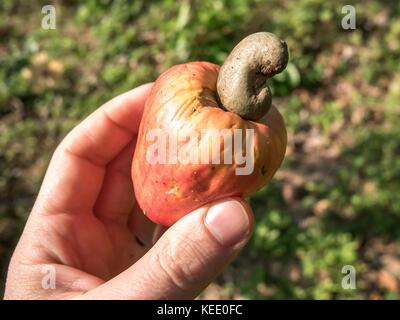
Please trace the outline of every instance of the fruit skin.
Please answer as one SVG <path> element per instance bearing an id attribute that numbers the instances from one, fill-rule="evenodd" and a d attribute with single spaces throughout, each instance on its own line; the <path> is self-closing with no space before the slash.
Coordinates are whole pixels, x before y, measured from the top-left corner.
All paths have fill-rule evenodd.
<path id="1" fill-rule="evenodd" d="M 266 115 L 258 121 L 245 120 L 236 114 L 222 109 L 218 106 L 216 84 L 220 66 L 206 62 L 192 62 L 174 66 L 158 77 L 147 100 L 138 135 L 137 142 L 132 164 L 132 176 L 136 200 L 146 216 L 156 223 L 170 226 L 187 213 L 212 201 L 231 196 L 248 196 L 263 187 L 272 177 L 281 164 L 285 154 L 287 139 L 283 117 L 273 105 Z M 156 128 L 166 130 L 173 129 L 179 132 L 184 130 L 217 129 L 254 129 L 254 169 L 251 175 L 237 175 L 235 171 L 236 164 L 195 164 L 158 164 L 150 164 L 146 158 L 146 151 L 155 141 L 147 141 L 146 136 L 149 130 Z M 178 146 L 190 150 L 195 146 L 184 142 Z M 223 145 L 221 141 L 221 155 L 223 152 Z"/>

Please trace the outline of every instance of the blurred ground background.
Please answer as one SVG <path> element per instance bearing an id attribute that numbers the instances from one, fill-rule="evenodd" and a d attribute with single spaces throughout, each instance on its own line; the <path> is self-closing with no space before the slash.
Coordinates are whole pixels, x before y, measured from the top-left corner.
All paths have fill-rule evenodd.
<path id="1" fill-rule="evenodd" d="M 174 64 L 196 59 L 221 63 L 235 43 L 247 34 L 258 31 L 272 31 L 287 41 L 292 56 L 287 70 L 272 81 L 275 101 L 287 121 L 289 143 L 285 163 L 273 181 L 250 200 L 257 216 L 255 235 L 245 251 L 204 293 L 200 298 L 311 299 L 382 299 L 399 298 L 400 264 L 400 6 L 398 1 L 336 1 L 314 0 L 293 1 L 221 0 L 183 1 L 74 0 L 50 1 L 57 9 L 57 30 L 41 29 L 41 9 L 47 2 L 38 1 L 1 0 L 0 6 L 0 284 L 2 288 L 9 258 L 32 206 L 51 153 L 70 128 L 109 98 L 145 82 L 152 81 L 162 72 Z M 357 15 L 356 30 L 341 29 L 342 6 L 346 4 L 354 5 Z M 357 290 L 344 290 L 341 285 L 343 265 L 353 265 L 357 272 Z"/>

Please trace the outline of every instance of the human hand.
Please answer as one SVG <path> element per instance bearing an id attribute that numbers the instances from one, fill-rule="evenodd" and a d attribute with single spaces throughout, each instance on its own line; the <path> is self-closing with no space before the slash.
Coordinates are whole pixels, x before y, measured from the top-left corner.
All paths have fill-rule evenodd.
<path id="1" fill-rule="evenodd" d="M 4 298 L 12 299 L 187 299 L 196 297 L 240 251 L 250 237 L 253 224 L 253 216 L 249 207 L 244 200 L 238 198 L 221 200 L 198 209 L 187 215 L 167 230 L 158 227 L 145 217 L 135 201 L 130 170 L 139 125 L 145 101 L 153 84 L 147 84 L 116 97 L 98 109 L 70 132 L 57 148 L 52 158 L 36 201 L 10 263 Z M 55 288 L 43 287 L 43 280 L 50 268 L 54 268 Z"/>

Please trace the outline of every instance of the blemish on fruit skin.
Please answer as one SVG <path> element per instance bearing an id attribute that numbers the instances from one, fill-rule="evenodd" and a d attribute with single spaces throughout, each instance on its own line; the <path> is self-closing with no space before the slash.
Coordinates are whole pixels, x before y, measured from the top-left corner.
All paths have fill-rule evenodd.
<path id="1" fill-rule="evenodd" d="M 264 176 L 267 172 L 266 167 L 265 169 L 265 165 L 264 164 L 261 168 L 261 174 Z"/>
<path id="2" fill-rule="evenodd" d="M 173 184 L 168 191 L 164 192 L 167 194 L 173 194 L 178 195 L 179 193 L 179 187 L 175 184 Z"/>

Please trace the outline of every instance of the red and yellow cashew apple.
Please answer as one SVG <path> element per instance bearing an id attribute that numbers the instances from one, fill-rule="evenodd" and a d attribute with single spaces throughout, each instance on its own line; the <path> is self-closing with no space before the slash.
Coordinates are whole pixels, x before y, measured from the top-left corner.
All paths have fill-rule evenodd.
<path id="1" fill-rule="evenodd" d="M 242 40 L 233 50 L 222 67 L 208 62 L 192 62 L 175 66 L 160 75 L 155 83 L 147 100 L 141 123 L 132 165 L 132 176 L 135 194 L 139 205 L 145 214 L 154 222 L 167 226 L 171 225 L 187 213 L 209 202 L 231 196 L 245 196 L 250 195 L 265 185 L 272 177 L 283 161 L 287 141 L 285 125 L 281 115 L 271 103 L 271 93 L 266 80 L 285 69 L 288 61 L 288 52 L 286 43 L 270 33 L 260 32 L 251 35 Z M 246 174 L 238 174 L 238 168 L 243 167 L 243 163 L 238 163 L 233 146 L 235 132 L 240 132 L 241 156 L 250 155 L 252 171 Z M 209 132 L 222 133 L 216 136 L 219 162 L 213 156 L 215 137 Z M 253 131 L 252 140 L 245 134 Z M 183 153 L 190 156 L 179 158 Z M 166 150 L 160 150 L 161 146 L 166 146 Z"/>

